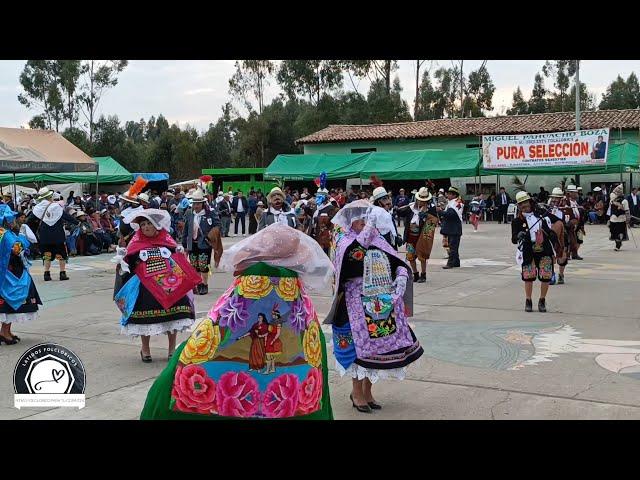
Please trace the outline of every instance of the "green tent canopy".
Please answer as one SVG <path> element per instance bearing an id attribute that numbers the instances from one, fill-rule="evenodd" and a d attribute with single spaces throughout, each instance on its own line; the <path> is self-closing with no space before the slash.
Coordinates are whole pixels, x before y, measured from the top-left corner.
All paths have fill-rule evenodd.
<path id="1" fill-rule="evenodd" d="M 45 173 L 21 174 L 16 174 L 15 179 L 16 183 L 22 184 L 31 183 L 57 183 L 61 184 L 68 183 L 95 183 L 97 177 L 99 184 L 122 184 L 129 183 L 132 179 L 132 174 L 115 160 L 111 156 L 105 157 L 95 157 L 93 158 L 99 166 L 98 175 L 94 172 Z M 2 174 L 0 177 L 0 184 L 12 184 L 14 180 L 13 174 Z"/>
<path id="2" fill-rule="evenodd" d="M 276 178 L 293 181 L 302 180 L 312 180 L 319 176 L 323 171 L 327 173 L 327 179 L 336 179 L 355 178 L 359 176 L 363 166 L 364 162 L 370 154 L 368 153 L 360 154 L 321 154 L 309 155 L 281 154 L 276 157 L 265 171 L 264 176 L 271 178 Z"/>
<path id="3" fill-rule="evenodd" d="M 372 152 L 357 154 L 278 155 L 267 169 L 264 175 L 285 180 L 308 180 L 316 178 L 324 170 L 327 174 L 328 179 L 366 178 L 374 174 L 382 179 L 393 180 L 460 177 L 478 175 L 479 155 L 478 149 L 453 149 L 449 150 L 426 150 L 387 152 Z"/>
<path id="4" fill-rule="evenodd" d="M 360 178 L 367 178 L 374 174 L 382 179 L 391 180 L 411 180 L 438 179 L 456 177 L 472 177 L 478 175 L 480 158 L 478 149 L 466 149 L 430 150 L 402 151 L 398 152 L 376 152 L 370 153 L 360 173 Z"/>
<path id="5" fill-rule="evenodd" d="M 606 164 L 602 166 L 598 165 L 566 166 L 529 168 L 511 168 L 489 169 L 480 168 L 481 175 L 578 175 L 599 174 L 620 173 L 637 172 L 639 168 L 640 152 L 638 144 L 630 142 L 615 144 L 610 144 Z"/>

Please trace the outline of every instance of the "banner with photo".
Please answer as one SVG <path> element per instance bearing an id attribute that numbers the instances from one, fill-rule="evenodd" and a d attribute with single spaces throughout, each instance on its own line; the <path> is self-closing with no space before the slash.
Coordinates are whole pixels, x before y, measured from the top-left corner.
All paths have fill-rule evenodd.
<path id="1" fill-rule="evenodd" d="M 483 164 L 484 169 L 525 168 L 582 165 L 606 165 L 609 141 L 609 128 L 565 132 L 513 135 L 486 135 L 482 136 Z"/>

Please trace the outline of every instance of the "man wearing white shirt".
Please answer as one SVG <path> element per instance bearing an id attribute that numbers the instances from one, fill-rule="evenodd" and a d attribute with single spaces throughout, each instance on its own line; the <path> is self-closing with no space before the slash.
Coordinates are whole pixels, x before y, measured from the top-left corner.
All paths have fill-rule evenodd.
<path id="1" fill-rule="evenodd" d="M 508 206 L 511 202 L 511 198 L 506 192 L 505 188 L 501 187 L 499 192 L 496 198 L 496 205 L 498 209 L 498 223 L 507 223 L 507 212 Z"/>
<path id="2" fill-rule="evenodd" d="M 236 214 L 235 221 L 234 232 L 236 236 L 238 233 L 238 228 L 240 222 L 242 225 L 242 235 L 245 236 L 245 220 L 248 209 L 248 203 L 247 198 L 243 196 L 243 192 L 238 189 L 237 195 L 232 202 L 232 211 Z"/>

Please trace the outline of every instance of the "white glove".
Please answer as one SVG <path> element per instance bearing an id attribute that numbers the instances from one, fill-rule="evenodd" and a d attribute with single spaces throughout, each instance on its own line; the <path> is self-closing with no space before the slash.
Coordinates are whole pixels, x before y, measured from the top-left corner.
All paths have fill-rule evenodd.
<path id="1" fill-rule="evenodd" d="M 127 254 L 127 249 L 122 247 L 116 247 L 116 254 L 111 260 L 112 263 L 116 263 L 120 265 L 122 272 L 130 273 L 129 265 L 124 260 Z"/>
<path id="2" fill-rule="evenodd" d="M 184 253 L 185 251 L 184 247 L 182 245 L 178 245 L 176 248 L 176 252 L 179 253 Z"/>

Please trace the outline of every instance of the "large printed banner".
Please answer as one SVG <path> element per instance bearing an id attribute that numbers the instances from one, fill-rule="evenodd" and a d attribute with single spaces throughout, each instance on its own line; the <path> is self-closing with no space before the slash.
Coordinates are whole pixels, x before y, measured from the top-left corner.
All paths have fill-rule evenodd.
<path id="1" fill-rule="evenodd" d="M 609 139 L 609 128 L 602 129 L 549 133 L 514 135 L 486 135 L 482 136 L 483 160 L 484 169 L 501 168 L 529 168 L 559 166 L 586 165 L 605 165 L 607 156 Z"/>

